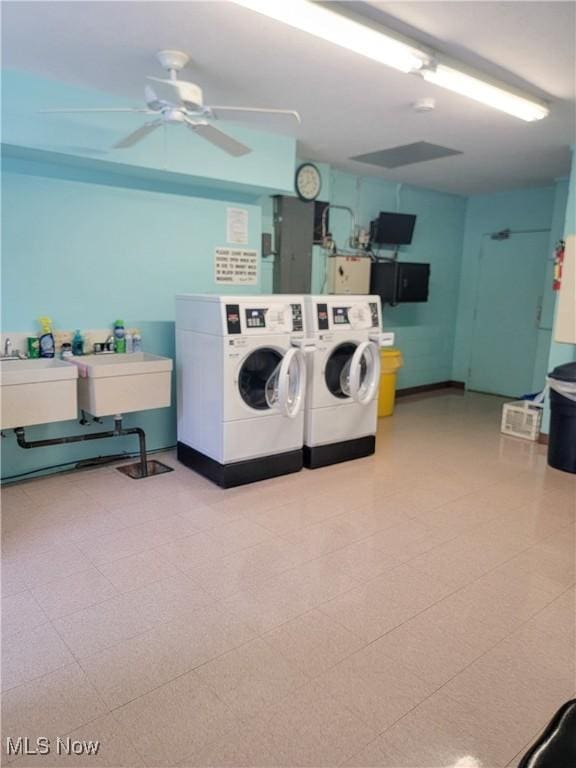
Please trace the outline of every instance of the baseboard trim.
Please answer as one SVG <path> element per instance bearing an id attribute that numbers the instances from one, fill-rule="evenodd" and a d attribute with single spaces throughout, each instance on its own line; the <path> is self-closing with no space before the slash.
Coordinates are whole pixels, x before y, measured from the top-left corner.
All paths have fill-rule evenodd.
<path id="1" fill-rule="evenodd" d="M 451 380 L 412 387 L 405 388 L 397 390 L 396 395 L 397 397 L 401 397 L 410 395 L 423 393 L 436 390 L 447 389 L 452 389 L 465 390 L 465 383 L 463 382 Z"/>
<path id="2" fill-rule="evenodd" d="M 540 444 L 544 445 L 548 445 L 549 441 L 549 435 L 546 433 L 540 432 L 538 438 L 537 442 Z"/>
<path id="3" fill-rule="evenodd" d="M 226 464 L 222 464 L 183 443 L 177 442 L 177 457 L 180 462 L 224 488 L 230 488 L 282 475 L 300 471 L 303 465 L 303 449 Z"/>

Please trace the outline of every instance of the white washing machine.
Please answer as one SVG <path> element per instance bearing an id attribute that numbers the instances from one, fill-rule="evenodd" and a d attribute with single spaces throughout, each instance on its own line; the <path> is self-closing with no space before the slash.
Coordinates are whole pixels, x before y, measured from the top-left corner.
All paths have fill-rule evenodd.
<path id="1" fill-rule="evenodd" d="M 315 348 L 314 353 L 307 356 L 308 381 L 305 413 L 304 464 L 311 469 L 374 454 L 377 425 L 377 398 L 380 374 L 380 347 L 393 345 L 394 335 L 381 333 L 382 320 L 381 301 L 378 296 L 362 295 L 304 296 L 306 322 Z"/>
<path id="2" fill-rule="evenodd" d="M 302 296 L 237 296 L 177 295 L 176 303 L 177 455 L 180 461 L 225 488 L 301 470 L 303 461 L 303 433 L 306 366 L 302 349 L 306 345 L 305 322 Z"/>

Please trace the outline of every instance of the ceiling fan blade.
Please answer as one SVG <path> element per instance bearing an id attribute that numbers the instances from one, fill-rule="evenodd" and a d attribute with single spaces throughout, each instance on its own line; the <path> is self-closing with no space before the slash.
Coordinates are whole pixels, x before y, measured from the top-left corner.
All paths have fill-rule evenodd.
<path id="1" fill-rule="evenodd" d="M 293 118 L 299 123 L 301 123 L 301 118 L 299 113 L 293 110 L 275 109 L 251 107 L 221 106 L 210 106 L 209 108 L 212 113 L 217 114 L 223 112 L 246 113 L 267 114 L 285 116 Z"/>
<path id="2" fill-rule="evenodd" d="M 148 108 L 152 111 L 156 112 L 161 110 L 165 106 L 167 106 L 167 102 L 160 100 L 155 92 L 149 85 L 145 85 L 145 98 Z"/>
<path id="3" fill-rule="evenodd" d="M 37 110 L 38 113 L 50 114 L 67 113 L 112 113 L 116 112 L 121 113 L 149 113 L 149 109 L 137 108 L 60 108 L 54 109 L 45 109 Z"/>
<path id="4" fill-rule="evenodd" d="M 188 127 L 200 136 L 231 155 L 237 157 L 244 155 L 253 151 L 248 147 L 217 128 L 207 123 L 202 122 L 198 123 L 190 120 L 186 120 Z"/>
<path id="5" fill-rule="evenodd" d="M 113 148 L 118 149 L 127 148 L 132 146 L 144 138 L 150 133 L 163 124 L 163 120 L 156 120 L 145 124 L 122 139 L 113 145 Z"/>
<path id="6" fill-rule="evenodd" d="M 185 106 L 192 109 L 197 109 L 202 106 L 203 101 L 201 89 L 196 85 L 187 81 L 175 80 L 160 78 L 153 76 L 148 76 L 148 79 L 161 84 L 175 90 L 180 102 Z"/>

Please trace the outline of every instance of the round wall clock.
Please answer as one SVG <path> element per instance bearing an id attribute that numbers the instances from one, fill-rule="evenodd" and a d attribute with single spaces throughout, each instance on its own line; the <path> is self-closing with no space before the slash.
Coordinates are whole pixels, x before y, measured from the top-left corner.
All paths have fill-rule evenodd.
<path id="1" fill-rule="evenodd" d="M 317 198 L 321 190 L 321 175 L 319 170 L 313 163 L 304 163 L 297 168 L 295 179 L 295 188 L 299 198 L 304 201 L 312 201 Z"/>

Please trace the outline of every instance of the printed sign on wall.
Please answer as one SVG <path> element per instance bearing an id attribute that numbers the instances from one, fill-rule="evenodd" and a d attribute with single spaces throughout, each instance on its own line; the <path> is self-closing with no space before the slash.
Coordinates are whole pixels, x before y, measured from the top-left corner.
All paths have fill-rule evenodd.
<path id="1" fill-rule="evenodd" d="M 243 208 L 229 207 L 227 210 L 227 242 L 239 245 L 248 243 L 248 210 Z"/>
<path id="2" fill-rule="evenodd" d="M 257 285 L 257 277 L 258 263 L 256 250 L 238 249 L 234 249 L 219 247 L 215 249 L 214 261 L 215 271 L 215 282 L 219 284 L 238 285 Z"/>

